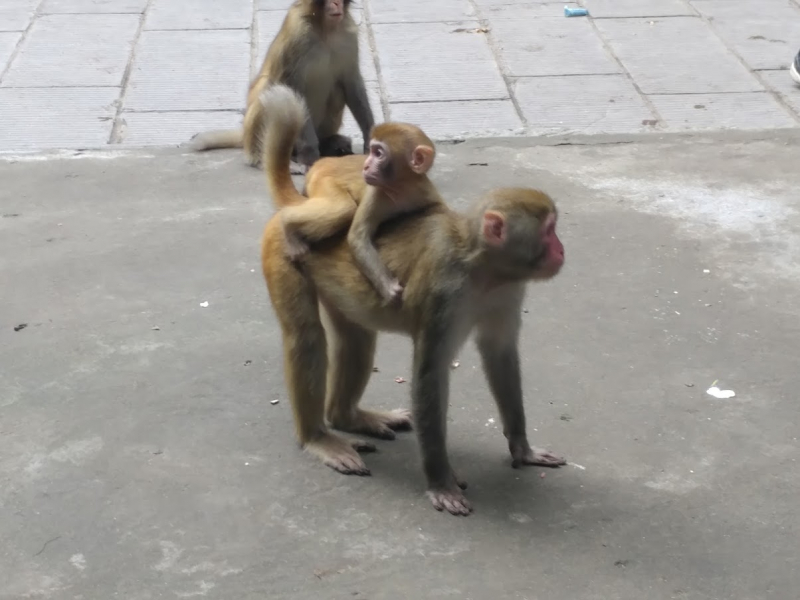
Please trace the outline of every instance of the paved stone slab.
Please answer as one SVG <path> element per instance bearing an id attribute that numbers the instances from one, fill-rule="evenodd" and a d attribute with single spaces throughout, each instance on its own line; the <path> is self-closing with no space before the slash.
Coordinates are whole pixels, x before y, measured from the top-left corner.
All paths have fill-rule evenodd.
<path id="1" fill-rule="evenodd" d="M 100 86 L 119 86 L 132 50 L 133 43 L 139 24 L 139 16 L 130 14 L 105 14 L 101 15 L 46 15 L 38 18 L 22 43 L 21 50 L 2 82 L 2 87 Z"/>
<path id="2" fill-rule="evenodd" d="M 479 4 L 481 17 L 484 18 L 503 18 L 515 20 L 513 15 L 517 14 L 517 18 L 526 20 L 531 19 L 557 19 L 564 20 L 564 6 L 576 7 L 580 6 L 574 2 L 566 2 L 557 4 L 549 3 L 534 2 L 519 4 L 505 2 L 499 1 Z M 585 17 L 576 19 L 570 19 L 570 22 L 581 21 L 586 21 Z"/>
<path id="3" fill-rule="evenodd" d="M 516 112 L 513 103 L 509 100 L 482 100 L 476 101 L 405 103 L 393 104 L 389 106 L 391 120 L 396 120 L 410 122 L 418 125 L 434 140 L 461 138 L 472 136 L 505 136 L 524 134 L 524 126 Z"/>
<path id="4" fill-rule="evenodd" d="M 652 130 L 652 125 L 645 122 L 656 118 L 625 75 L 594 75 L 590 76 L 545 77 L 519 79 L 515 82 L 514 92 L 532 134 L 553 134 L 580 131 L 586 133 L 626 133 Z"/>
<path id="5" fill-rule="evenodd" d="M 763 87 L 758 82 L 736 58 L 730 54 L 722 43 L 700 18 L 675 17 L 663 19 L 600 19 L 595 22 L 600 31 L 644 93 L 701 93 L 763 91 Z"/>
<path id="6" fill-rule="evenodd" d="M 43 14 L 100 13 L 142 13 L 145 9 L 147 5 L 147 0 L 44 0 L 39 12 Z"/>
<path id="7" fill-rule="evenodd" d="M 382 76 L 386 85 L 389 102 L 412 101 L 435 101 L 489 99 L 504 99 L 509 97 L 507 88 L 488 45 L 485 35 L 456 31 L 479 27 L 479 22 L 467 22 L 400 24 L 375 24 L 373 28 L 380 60 Z"/>
<path id="8" fill-rule="evenodd" d="M 759 76 L 766 81 L 768 86 L 777 91 L 783 100 L 794 110 L 797 115 L 800 115 L 800 85 L 797 85 L 791 78 L 788 70 L 781 70 L 779 71 L 763 71 L 759 72 Z"/>
<path id="9" fill-rule="evenodd" d="M 370 19 L 372 23 L 401 23 L 447 21 L 457 21 L 475 18 L 475 13 L 470 2 L 466 0 L 437 0 L 433 1 L 427 0 L 370 0 L 369 4 L 370 10 Z"/>
<path id="10" fill-rule="evenodd" d="M 776 69 L 785 68 L 800 48 L 800 7 L 783 0 L 763 0 L 757 3 L 751 2 L 732 2 L 728 0 L 701 0 L 692 3 L 704 16 L 713 19 L 712 26 L 727 44 L 737 52 L 751 69 Z"/>
<path id="11" fill-rule="evenodd" d="M 120 131 L 122 144 L 134 146 L 149 145 L 179 145 L 186 142 L 195 134 L 205 130 L 216 129 L 234 128 L 240 126 L 242 121 L 241 111 L 214 111 L 210 112 L 194 111 L 176 111 L 174 112 L 151 112 L 143 113 L 123 112 Z"/>
<path id="12" fill-rule="evenodd" d="M 659 17 L 666 16 L 695 15 L 694 11 L 683 0 L 586 0 L 585 4 L 592 18 L 625 17 Z"/>
<path id="13" fill-rule="evenodd" d="M 359 29 L 359 61 L 362 78 L 366 81 L 378 81 L 378 76 L 375 61 L 375 57 L 372 52 L 369 41 L 367 26 L 363 24 Z"/>
<path id="14" fill-rule="evenodd" d="M 39 0 L 0 0 L 0 31 L 24 31 L 29 25 Z"/>
<path id="15" fill-rule="evenodd" d="M 559 17 L 537 19 L 538 7 L 500 6 L 486 13 L 492 32 L 492 36 L 500 50 L 501 60 L 508 74 L 515 76 L 572 75 L 620 73 L 622 69 L 604 47 L 601 40 L 587 19 L 563 18 L 563 11 Z"/>
<path id="16" fill-rule="evenodd" d="M 257 31 L 257 46 L 256 59 L 253 69 L 254 73 L 258 71 L 270 45 L 277 34 L 286 14 L 279 11 L 258 11 L 256 15 Z M 359 54 L 362 77 L 367 81 L 376 81 L 378 78 L 374 60 L 369 44 L 366 23 L 363 19 L 362 11 L 352 10 L 353 19 L 359 24 Z"/>
<path id="17" fill-rule="evenodd" d="M 566 2 L 562 3 L 554 2 L 554 0 L 475 0 L 475 4 L 482 8 L 485 7 L 489 7 L 507 5 L 524 5 L 529 7 L 539 5 L 550 12 L 557 12 L 560 8 L 560 13 L 563 17 L 563 9 L 564 5 L 571 6 L 577 6 L 576 2 Z M 543 6 L 549 4 L 555 4 L 555 6 L 547 7 Z"/>
<path id="18" fill-rule="evenodd" d="M 257 11 L 256 16 L 257 39 L 256 42 L 256 64 L 253 65 L 254 74 L 258 71 L 269 47 L 277 34 L 285 17 L 285 13 L 280 11 Z"/>
<path id="19" fill-rule="evenodd" d="M 257 10 L 268 10 L 281 11 L 285 12 L 290 7 L 294 0 L 256 0 L 256 4 Z"/>
<path id="20" fill-rule="evenodd" d="M 16 46 L 23 32 L 0 32 L 0 77 L 6 68 Z"/>
<path id="21" fill-rule="evenodd" d="M 0 89 L 0 105 L 3 109 L 0 125 L 0 150 L 5 151 L 64 148 L 100 147 L 108 142 L 113 124 L 120 89 L 113 87 L 83 88 L 32 88 Z"/>
<path id="22" fill-rule="evenodd" d="M 769 93 L 765 92 L 749 93 L 703 94 L 675 95 L 654 95 L 648 96 L 668 129 L 673 130 L 739 129 L 741 130 L 797 127 L 799 123 L 786 112 Z"/>
<path id="23" fill-rule="evenodd" d="M 225 30 L 221 31 L 143 31 L 137 50 L 128 90 L 124 104 L 126 110 L 140 111 L 191 110 L 239 110 L 243 107 L 249 81 L 248 72 L 250 61 L 250 36 L 247 30 Z"/>
<path id="24" fill-rule="evenodd" d="M 242 29 L 249 28 L 252 23 L 253 13 L 252 0 L 192 0 L 190 5 L 172 0 L 153 0 L 146 19 L 145 30 L 226 29 Z"/>

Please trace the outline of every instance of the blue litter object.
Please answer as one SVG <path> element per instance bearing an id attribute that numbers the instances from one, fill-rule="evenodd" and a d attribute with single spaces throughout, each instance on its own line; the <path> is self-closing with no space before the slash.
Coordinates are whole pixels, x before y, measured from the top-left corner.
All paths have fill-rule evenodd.
<path id="1" fill-rule="evenodd" d="M 570 8 L 565 5 L 564 12 L 566 17 L 587 16 L 589 15 L 588 10 L 584 8 Z"/>

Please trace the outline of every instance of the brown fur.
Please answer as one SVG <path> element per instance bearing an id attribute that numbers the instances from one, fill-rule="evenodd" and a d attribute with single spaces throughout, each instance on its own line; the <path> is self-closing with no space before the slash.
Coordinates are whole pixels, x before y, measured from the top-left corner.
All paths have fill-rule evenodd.
<path id="1" fill-rule="evenodd" d="M 412 426 L 407 411 L 370 411 L 358 405 L 371 374 L 377 331 L 406 333 L 414 343 L 413 377 L 411 385 L 413 423 L 418 433 L 429 496 L 435 508 L 464 516 L 472 511 L 449 461 L 445 440 L 450 362 L 471 331 L 475 332 L 487 379 L 499 410 L 513 465 L 560 466 L 565 459 L 528 444 L 523 406 L 518 350 L 521 306 L 528 280 L 554 278 L 563 263 L 563 248 L 556 235 L 557 210 L 551 199 L 541 191 L 522 188 L 497 189 L 475 205 L 470 214 L 459 214 L 440 202 L 383 224 L 374 241 L 382 263 L 406 283 L 402 306 L 388 306 L 362 273 L 345 235 L 327 236 L 297 262 L 289 260 L 281 212 L 309 201 L 295 191 L 288 173 L 292 118 L 269 120 L 265 161 L 269 186 L 279 210 L 266 224 L 261 247 L 262 269 L 283 336 L 285 379 L 292 404 L 297 435 L 305 449 L 339 472 L 364 475 L 370 472 L 357 452 L 375 449 L 365 441 L 345 439 L 329 430 L 326 421 L 339 430 L 392 439 L 396 430 Z M 288 101 L 283 117 L 291 116 L 297 105 Z M 360 188 L 355 179 L 349 180 L 355 193 Z M 343 168 L 356 160 L 336 161 Z M 323 160 L 317 171 L 324 174 Z"/>

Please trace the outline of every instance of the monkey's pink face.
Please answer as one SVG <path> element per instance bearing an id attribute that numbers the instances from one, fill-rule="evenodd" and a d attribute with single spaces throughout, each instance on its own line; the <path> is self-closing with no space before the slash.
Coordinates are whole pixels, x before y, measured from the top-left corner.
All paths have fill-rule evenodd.
<path id="1" fill-rule="evenodd" d="M 387 147 L 384 143 L 372 140 L 369 147 L 370 151 L 365 161 L 363 171 L 363 177 L 367 184 L 374 186 L 378 186 L 385 185 L 390 177 L 391 173 L 391 157 Z"/>
<path id="2" fill-rule="evenodd" d="M 542 228 L 541 241 L 543 248 L 542 256 L 537 271 L 540 277 L 547 278 L 553 277 L 557 275 L 564 263 L 565 259 L 564 247 L 556 232 L 556 225 L 557 219 L 552 213 L 547 218 Z"/>
<path id="3" fill-rule="evenodd" d="M 331 24 L 337 24 L 343 20 L 345 9 L 344 4 L 345 4 L 344 0 L 326 0 L 326 4 L 325 8 L 327 21 Z"/>

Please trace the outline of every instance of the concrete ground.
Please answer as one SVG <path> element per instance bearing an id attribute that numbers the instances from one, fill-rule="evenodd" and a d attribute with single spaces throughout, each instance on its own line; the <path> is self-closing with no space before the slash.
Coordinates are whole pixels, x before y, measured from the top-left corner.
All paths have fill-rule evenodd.
<path id="1" fill-rule="evenodd" d="M 720 130 L 796 129 L 800 127 L 800 91 L 790 80 L 787 68 L 800 47 L 800 0 L 581 0 L 577 2 L 526 0 L 358 0 L 352 11 L 360 24 L 362 69 L 377 120 L 415 121 L 437 140 L 481 136 L 545 136 L 569 133 L 602 134 Z M 179 145 L 201 130 L 239 125 L 249 78 L 258 68 L 292 0 L 0 0 L 0 151 L 117 146 Z M 564 6 L 589 8 L 590 17 L 565 18 Z M 344 130 L 360 138 L 349 113 Z"/>
<path id="2" fill-rule="evenodd" d="M 436 512 L 425 498 L 414 434 L 403 434 L 368 457 L 372 478 L 343 477 L 297 450 L 282 376 L 280 337 L 258 266 L 258 236 L 272 210 L 262 177 L 233 151 L 190 156 L 172 149 L 38 155 L 0 160 L 0 599 L 71 599 L 386 599 L 431 598 L 562 600 L 788 600 L 800 589 L 798 431 L 800 247 L 800 135 L 788 132 L 756 136 L 646 137 L 635 142 L 603 137 L 557 146 L 530 146 L 524 141 L 488 140 L 441 146 L 434 178 L 453 205 L 463 207 L 485 190 L 503 184 L 539 186 L 552 194 L 561 208 L 567 267 L 554 282 L 530 287 L 521 347 L 531 440 L 565 454 L 572 464 L 559 470 L 512 470 L 493 405 L 472 345 L 465 348 L 452 375 L 449 446 L 476 510 L 467 520 Z M 409 371 L 410 345 L 403 337 L 383 336 L 365 404 L 380 407 L 408 406 Z M 716 380 L 736 397 L 717 400 L 705 391 Z"/>

